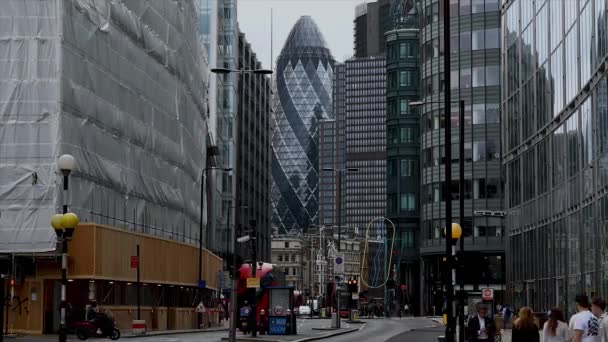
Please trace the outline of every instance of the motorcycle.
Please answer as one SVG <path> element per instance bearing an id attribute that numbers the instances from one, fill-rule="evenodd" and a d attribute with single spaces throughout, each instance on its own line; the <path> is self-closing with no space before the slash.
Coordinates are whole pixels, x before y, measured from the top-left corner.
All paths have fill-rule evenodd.
<path id="1" fill-rule="evenodd" d="M 113 319 L 106 314 L 102 313 L 98 313 L 93 321 L 83 321 L 74 323 L 75 334 L 79 340 L 86 340 L 92 337 L 110 338 L 112 340 L 118 340 L 121 335 Z"/>

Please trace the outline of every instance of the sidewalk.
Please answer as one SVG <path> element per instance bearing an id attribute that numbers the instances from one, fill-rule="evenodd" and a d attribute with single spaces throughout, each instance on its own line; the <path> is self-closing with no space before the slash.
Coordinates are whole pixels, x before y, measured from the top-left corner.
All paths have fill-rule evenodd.
<path id="1" fill-rule="evenodd" d="M 141 335 L 141 334 L 136 335 L 129 332 L 124 332 L 120 338 L 141 338 L 167 335 L 190 334 L 212 332 L 224 331 L 228 331 L 228 329 L 224 327 L 216 327 L 214 328 L 198 329 L 178 330 L 150 331 L 145 334 Z M 28 341 L 43 342 L 52 341 L 56 341 L 58 335 L 55 334 L 51 335 L 5 335 L 4 340 Z M 68 337 L 68 341 L 78 341 L 75 335 L 71 334 Z"/>
<path id="2" fill-rule="evenodd" d="M 260 335 L 254 338 L 249 335 L 245 335 L 241 333 L 237 333 L 237 341 L 277 342 L 303 342 L 320 340 L 340 335 L 356 332 L 363 328 L 366 324 L 349 324 L 343 319 L 341 323 L 342 329 L 331 328 L 331 321 L 322 319 L 317 320 L 313 319 L 306 319 L 298 322 L 297 335 Z M 228 338 L 226 337 L 221 340 L 228 340 Z"/>

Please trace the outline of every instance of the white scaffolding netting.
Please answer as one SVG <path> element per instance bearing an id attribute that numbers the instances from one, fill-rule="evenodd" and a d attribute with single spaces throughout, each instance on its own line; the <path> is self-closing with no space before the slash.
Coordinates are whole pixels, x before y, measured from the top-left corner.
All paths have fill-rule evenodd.
<path id="1" fill-rule="evenodd" d="M 193 0 L 3 0 L 0 9 L 0 252 L 39 252 L 55 250 L 55 235 L 50 225 L 50 216 L 59 211 L 63 202 L 61 176 L 56 166 L 58 156 L 67 152 L 77 159 L 77 170 L 70 175 L 69 207 L 84 221 L 104 223 L 192 243 L 198 240 L 201 176 L 206 145 L 206 91 L 207 69 L 198 37 L 198 13 Z"/>

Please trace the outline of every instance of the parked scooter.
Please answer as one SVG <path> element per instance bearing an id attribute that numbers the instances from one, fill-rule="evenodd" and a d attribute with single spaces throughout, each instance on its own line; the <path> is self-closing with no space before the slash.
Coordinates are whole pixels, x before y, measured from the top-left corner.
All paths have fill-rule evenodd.
<path id="1" fill-rule="evenodd" d="M 95 319 L 91 321 L 83 321 L 74 323 L 75 335 L 81 340 L 86 340 L 93 337 L 109 338 L 112 340 L 117 340 L 120 338 L 121 334 L 114 321 L 111 317 L 104 313 L 97 313 Z"/>

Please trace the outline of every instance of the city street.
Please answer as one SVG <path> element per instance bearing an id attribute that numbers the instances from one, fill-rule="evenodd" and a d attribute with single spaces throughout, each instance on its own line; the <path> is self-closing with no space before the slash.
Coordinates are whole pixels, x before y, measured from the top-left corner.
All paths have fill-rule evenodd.
<path id="1" fill-rule="evenodd" d="M 357 331 L 332 337 L 322 338 L 323 341 L 340 342 L 349 342 L 354 340 L 374 342 L 395 341 L 407 341 L 409 336 L 414 341 L 427 342 L 436 341 L 436 337 L 442 333 L 443 329 L 429 329 L 439 325 L 428 318 L 404 318 L 400 320 L 394 319 L 366 319 L 364 324 L 350 324 L 345 321 L 342 322 L 342 328 L 351 328 L 360 329 Z M 310 319 L 298 319 L 298 337 L 261 336 L 257 339 L 266 339 L 292 341 L 299 341 L 311 337 L 322 337 L 336 332 L 329 330 L 313 330 L 317 328 L 327 328 L 330 324 L 330 320 Z M 228 335 L 227 331 L 196 333 L 176 335 L 165 335 L 135 338 L 130 340 L 136 342 L 193 342 L 198 341 L 219 342 Z M 12 340 L 23 342 L 49 342 L 58 340 L 55 335 L 46 337 L 20 337 Z M 71 336 L 69 341 L 76 341 L 75 337 Z M 238 333 L 237 338 L 244 336 Z"/>

